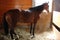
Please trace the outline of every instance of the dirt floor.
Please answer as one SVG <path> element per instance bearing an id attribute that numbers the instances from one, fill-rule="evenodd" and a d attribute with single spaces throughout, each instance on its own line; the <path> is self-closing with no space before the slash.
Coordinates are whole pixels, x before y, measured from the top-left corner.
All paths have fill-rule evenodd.
<path id="1" fill-rule="evenodd" d="M 46 31 L 39 33 L 35 33 L 35 38 L 31 39 L 29 35 L 30 35 L 28 30 L 27 32 L 26 29 L 26 28 L 21 27 L 23 28 L 18 27 L 20 28 L 16 28 L 15 31 L 19 36 L 19 40 L 54 40 L 53 32 L 51 30 L 47 29 Z M 0 34 L 0 40 L 12 40 L 10 36 L 11 35 L 6 36 L 1 33 Z M 17 38 L 15 36 L 13 37 Z M 50 36 L 50 37 L 49 38 L 49 36 Z M 16 39 L 16 40 L 17 40 L 18 39 Z"/>

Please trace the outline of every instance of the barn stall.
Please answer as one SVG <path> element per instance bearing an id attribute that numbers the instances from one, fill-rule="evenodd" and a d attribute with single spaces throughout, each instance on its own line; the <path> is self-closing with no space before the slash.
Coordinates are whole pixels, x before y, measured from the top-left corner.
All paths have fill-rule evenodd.
<path id="1" fill-rule="evenodd" d="M 20 37 L 19 40 L 54 40 L 53 36 L 54 37 L 53 32 L 51 30 L 49 26 L 50 26 L 50 21 L 51 21 L 51 13 L 48 13 L 48 12 L 42 12 L 42 14 L 40 15 L 40 19 L 38 21 L 36 27 L 35 33 L 36 35 L 35 35 L 36 37 L 32 39 L 29 37 L 29 27 L 28 27 L 29 25 L 25 24 L 25 23 L 17 23 L 17 27 L 15 28 L 15 31 L 18 35 L 20 35 Z M 2 0 L 0 1 L 0 5 L 1 7 L 0 7 L 0 28 L 1 30 L 0 30 L 1 33 L 0 33 L 1 35 L 0 35 L 0 40 L 9 40 L 10 39 L 11 40 L 10 35 L 7 36 L 3 35 L 4 34 L 4 31 L 2 26 L 2 17 L 5 11 L 6 12 L 6 11 L 14 8 L 16 9 L 17 8 L 17 9 L 23 9 L 24 10 L 29 8 L 35 6 L 35 1 L 34 0 L 23 0 L 23 1 L 22 0 L 18 0 L 18 1 L 17 0 L 3 0 L 3 1 Z M 50 38 L 51 37 L 50 34 L 52 34 L 52 38 Z M 49 37 L 50 36 L 50 37 Z"/>

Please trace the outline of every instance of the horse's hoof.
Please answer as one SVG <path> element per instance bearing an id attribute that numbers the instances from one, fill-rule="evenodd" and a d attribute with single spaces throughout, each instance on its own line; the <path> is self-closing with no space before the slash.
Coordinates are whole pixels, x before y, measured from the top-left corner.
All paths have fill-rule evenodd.
<path id="1" fill-rule="evenodd" d="M 11 39 L 14 40 L 16 39 Z"/>
<path id="2" fill-rule="evenodd" d="M 17 37 L 15 40 L 19 40 Z"/>
<path id="3" fill-rule="evenodd" d="M 18 39 L 19 39 L 19 35 L 16 35 Z"/>
<path id="4" fill-rule="evenodd" d="M 32 39 L 36 37 L 34 37 L 34 36 L 30 38 Z"/>
<path id="5" fill-rule="evenodd" d="M 30 37 L 31 39 L 35 38 L 35 36 L 31 35 Z"/>

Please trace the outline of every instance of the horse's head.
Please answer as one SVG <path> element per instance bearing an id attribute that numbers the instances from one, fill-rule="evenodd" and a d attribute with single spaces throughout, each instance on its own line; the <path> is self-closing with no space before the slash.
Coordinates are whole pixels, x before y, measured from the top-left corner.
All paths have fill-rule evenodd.
<path id="1" fill-rule="evenodd" d="M 48 3 L 44 3 L 43 6 L 44 4 L 44 9 L 47 10 L 49 9 L 49 7 Z"/>
<path id="2" fill-rule="evenodd" d="M 35 7 L 29 8 L 30 11 L 35 12 L 40 12 L 41 13 L 44 9 L 47 10 L 48 10 L 49 6 L 48 3 L 43 3 L 43 4 Z"/>

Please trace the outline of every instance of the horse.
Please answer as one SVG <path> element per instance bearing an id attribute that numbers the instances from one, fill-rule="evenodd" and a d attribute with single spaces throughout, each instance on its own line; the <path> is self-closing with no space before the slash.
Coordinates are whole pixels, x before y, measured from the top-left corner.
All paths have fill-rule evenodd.
<path id="1" fill-rule="evenodd" d="M 16 9 L 11 9 L 7 11 L 3 14 L 2 23 L 4 28 L 5 34 L 6 35 L 8 35 L 9 32 L 12 40 L 13 39 L 16 40 L 13 38 L 13 34 L 17 36 L 19 38 L 17 34 L 14 32 L 14 28 L 16 27 L 16 23 L 18 22 L 23 23 L 28 23 L 26 24 L 30 23 L 30 33 L 32 36 L 33 39 L 35 35 L 34 32 L 35 34 L 35 30 L 36 24 L 39 18 L 39 16 L 45 8 L 45 10 L 48 10 L 48 3 L 42 3 L 44 4 L 34 7 L 32 7 L 27 10 L 24 10 L 20 9 L 22 10 Z M 31 25 L 34 24 L 33 26 Z"/>

